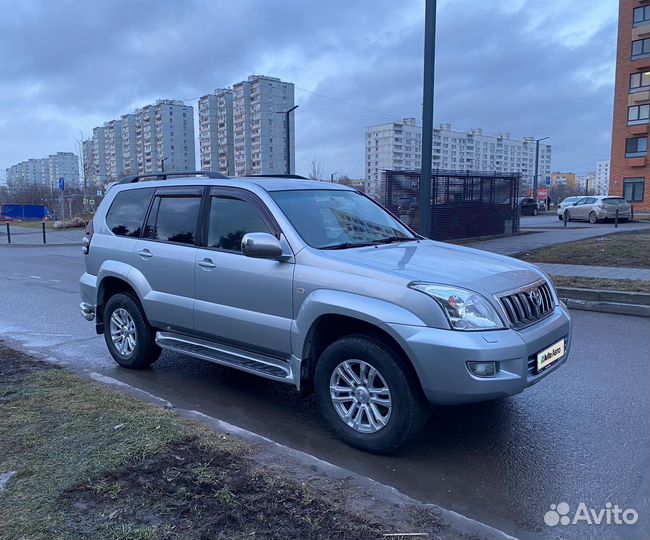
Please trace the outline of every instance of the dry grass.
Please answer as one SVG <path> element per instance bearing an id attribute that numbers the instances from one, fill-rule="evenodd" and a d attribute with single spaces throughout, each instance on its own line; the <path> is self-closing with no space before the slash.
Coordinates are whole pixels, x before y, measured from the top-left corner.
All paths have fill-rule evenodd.
<path id="1" fill-rule="evenodd" d="M 650 281 L 636 280 L 623 280 L 561 276 L 551 276 L 556 287 L 583 288 L 588 289 L 607 290 L 625 292 L 637 292 L 650 294 Z"/>
<path id="2" fill-rule="evenodd" d="M 585 265 L 643 268 L 650 268 L 650 232 L 626 232 L 613 234 L 542 248 L 517 255 L 520 259 L 532 262 L 574 264 Z"/>

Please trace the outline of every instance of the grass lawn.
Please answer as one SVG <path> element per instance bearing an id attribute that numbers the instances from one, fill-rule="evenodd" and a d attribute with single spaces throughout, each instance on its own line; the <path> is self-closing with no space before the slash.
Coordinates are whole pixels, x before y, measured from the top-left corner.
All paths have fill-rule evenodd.
<path id="1" fill-rule="evenodd" d="M 618 280 L 612 279 L 590 278 L 563 276 L 551 276 L 556 287 L 562 287 L 579 288 L 631 292 L 637 292 L 650 294 L 650 281 L 636 280 Z"/>
<path id="2" fill-rule="evenodd" d="M 639 268 L 650 268 L 650 232 L 625 232 L 566 243 L 539 249 L 529 252 L 520 253 L 517 257 L 530 262 L 555 263 L 602 266 L 613 266 Z"/>
<path id="3" fill-rule="evenodd" d="M 344 480 L 320 481 L 320 488 L 314 472 L 300 479 L 298 468 L 264 467 L 256 456 L 260 450 L 255 445 L 215 432 L 186 419 L 171 410 L 137 400 L 60 369 L 33 360 L 0 344 L 0 539 L 93 538 L 129 539 L 270 538 L 294 539 L 339 538 L 360 539 L 381 538 L 385 533 L 407 530 L 429 531 L 432 538 L 441 534 L 439 519 L 421 508 L 404 508 L 405 519 L 397 520 L 394 505 L 386 503 L 382 509 L 368 512 L 355 502 L 368 500 L 358 489 Z"/>

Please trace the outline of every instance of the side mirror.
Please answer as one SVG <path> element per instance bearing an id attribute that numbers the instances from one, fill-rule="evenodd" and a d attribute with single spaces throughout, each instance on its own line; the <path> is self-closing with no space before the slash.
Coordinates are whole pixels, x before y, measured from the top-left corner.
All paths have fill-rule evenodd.
<path id="1" fill-rule="evenodd" d="M 573 205 L 571 206 L 575 206 L 579 203 L 575 202 L 571 204 Z"/>
<path id="2" fill-rule="evenodd" d="M 280 241 L 274 236 L 268 233 L 258 232 L 256 233 L 248 233 L 243 236 L 241 244 L 242 253 L 246 256 L 254 258 L 278 260 L 283 254 L 283 250 Z"/>

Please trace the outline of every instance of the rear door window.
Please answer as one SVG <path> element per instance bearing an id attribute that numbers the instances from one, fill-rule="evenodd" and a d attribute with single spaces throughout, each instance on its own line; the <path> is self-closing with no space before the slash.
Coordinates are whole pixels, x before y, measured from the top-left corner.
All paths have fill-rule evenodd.
<path id="1" fill-rule="evenodd" d="M 156 197 L 147 221 L 144 237 L 150 239 L 159 241 L 193 245 L 197 243 L 196 232 L 201 200 L 201 196 L 197 195 L 179 196 L 170 196 L 162 195 Z"/>
<path id="2" fill-rule="evenodd" d="M 120 236 L 135 237 L 139 237 L 141 233 L 146 213 L 154 192 L 154 188 L 148 188 L 144 189 L 131 189 L 123 191 L 117 194 L 106 216 L 106 223 L 113 234 Z"/>

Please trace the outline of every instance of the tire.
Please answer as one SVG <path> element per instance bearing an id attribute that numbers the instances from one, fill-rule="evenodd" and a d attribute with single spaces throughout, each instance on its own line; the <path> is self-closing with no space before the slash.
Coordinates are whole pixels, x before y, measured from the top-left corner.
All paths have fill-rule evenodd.
<path id="1" fill-rule="evenodd" d="M 569 212 L 567 209 L 564 213 L 564 220 L 565 218 L 566 222 L 570 222 L 571 221 L 571 217 Z"/>
<path id="2" fill-rule="evenodd" d="M 621 223 L 627 223 L 629 220 L 629 218 L 620 218 L 619 221 Z"/>
<path id="3" fill-rule="evenodd" d="M 132 369 L 143 369 L 154 363 L 161 354 L 161 349 L 155 344 L 155 332 L 149 324 L 138 300 L 135 296 L 129 293 L 119 293 L 109 298 L 104 309 L 104 337 L 109 351 L 116 362 L 121 366 Z M 122 338 L 116 337 L 115 342 L 112 333 L 119 331 Z M 124 337 L 127 330 L 129 337 Z"/>
<path id="4" fill-rule="evenodd" d="M 598 218 L 595 212 L 593 211 L 591 212 L 590 213 L 588 219 L 590 224 L 595 224 L 598 222 Z"/>
<path id="5" fill-rule="evenodd" d="M 417 434 L 427 419 L 429 407 L 414 375 L 404 368 L 398 355 L 381 340 L 365 335 L 352 335 L 337 340 L 327 347 L 318 360 L 314 379 L 315 391 L 322 414 L 340 438 L 351 446 L 376 454 L 384 454 L 394 451 Z M 338 391 L 341 402 L 334 404 L 330 385 L 351 390 Z M 344 412 L 352 412 L 351 422 L 358 420 L 357 427 L 350 426 L 343 418 Z M 359 384 L 364 378 L 360 377 L 363 364 L 365 364 L 365 384 Z M 387 399 L 391 407 L 371 401 L 373 397 L 385 404 Z M 352 369 L 356 380 L 350 374 L 346 367 Z M 387 388 L 389 392 L 377 392 L 381 388 Z M 376 375 L 371 375 L 371 369 L 376 370 Z M 347 377 L 348 383 L 340 373 Z"/>
<path id="6" fill-rule="evenodd" d="M 538 209 L 536 208 L 533 209 L 533 214 L 531 215 L 536 216 L 538 215 Z"/>
<path id="7" fill-rule="evenodd" d="M 563 220 L 563 216 L 562 215 L 558 215 L 558 219 L 561 221 Z"/>

